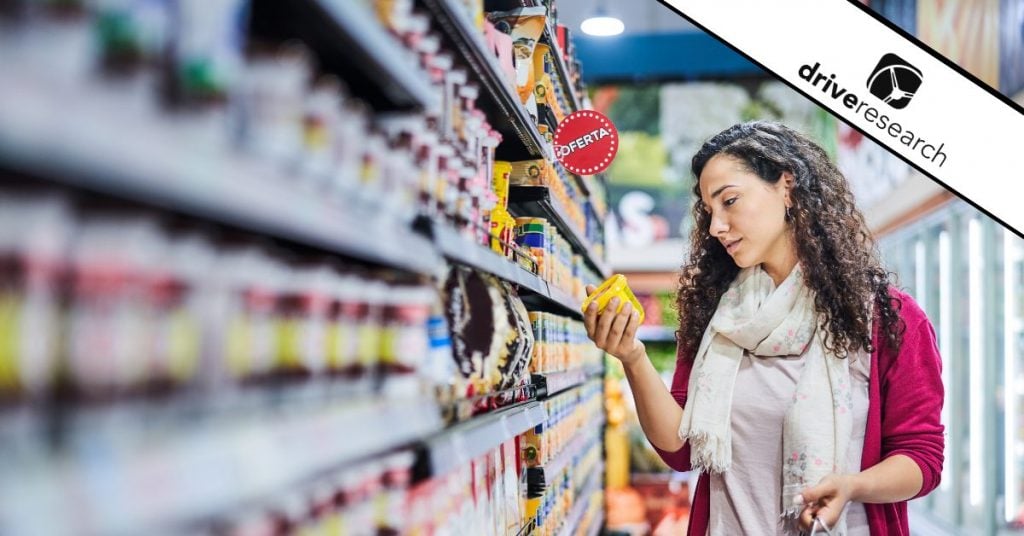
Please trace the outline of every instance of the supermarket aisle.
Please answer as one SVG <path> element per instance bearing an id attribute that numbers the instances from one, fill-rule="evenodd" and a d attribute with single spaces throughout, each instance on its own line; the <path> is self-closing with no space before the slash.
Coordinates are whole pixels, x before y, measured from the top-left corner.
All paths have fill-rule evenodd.
<path id="1" fill-rule="evenodd" d="M 603 244 L 606 185 L 602 178 L 569 174 L 551 158 L 553 129 L 566 114 L 589 107 L 566 28 L 545 7 L 484 10 L 482 1 L 351 2 L 347 0 L 85 1 L 11 0 L 0 5 L 0 103 L 0 145 L 0 475 L 0 534 L 597 534 L 603 526 L 603 355 L 587 342 L 579 310 L 584 287 L 607 277 Z"/>

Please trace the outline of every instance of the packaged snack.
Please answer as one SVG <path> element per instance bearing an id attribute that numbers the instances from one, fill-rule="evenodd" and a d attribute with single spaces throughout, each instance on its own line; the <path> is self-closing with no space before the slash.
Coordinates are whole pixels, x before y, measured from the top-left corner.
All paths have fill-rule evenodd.
<path id="1" fill-rule="evenodd" d="M 547 185 L 546 177 L 551 166 L 545 159 L 511 162 L 512 169 L 509 176 L 510 184 L 520 186 L 543 186 Z"/>
<path id="2" fill-rule="evenodd" d="M 0 192 L 0 401 L 18 395 L 33 397 L 44 395 L 56 379 L 59 366 L 60 339 L 56 335 L 62 320 L 60 290 L 61 278 L 65 276 L 67 265 L 67 249 L 73 237 L 74 221 L 70 205 L 62 198 L 21 197 L 6 190 Z"/>
<path id="3" fill-rule="evenodd" d="M 529 315 L 524 304 L 512 286 L 506 282 L 500 282 L 504 300 L 509 326 L 498 362 L 502 378 L 499 390 L 509 389 L 523 383 L 533 353 L 534 335 L 529 320 Z"/>
<path id="4" fill-rule="evenodd" d="M 493 168 L 492 187 L 497 197 L 497 206 L 503 208 L 507 209 L 507 205 L 509 192 L 510 178 L 513 168 L 512 163 L 505 161 L 496 161 Z"/>
<path id="5" fill-rule="evenodd" d="M 516 73 L 514 55 L 514 46 L 512 36 L 497 30 L 495 26 L 488 21 L 485 21 L 485 39 L 487 44 L 488 50 L 495 54 L 498 59 L 498 63 L 501 70 L 510 89 L 515 89 L 515 85 Z"/>
<path id="6" fill-rule="evenodd" d="M 470 397 L 489 392 L 501 382 L 498 359 L 510 326 L 498 282 L 494 277 L 458 265 L 452 269 L 444 285 L 446 320 L 451 330 L 453 354 L 460 375 L 456 388 L 459 396 Z"/>
<path id="7" fill-rule="evenodd" d="M 613 297 L 619 297 L 620 303 L 616 312 L 620 311 L 627 301 L 633 304 L 633 309 L 639 313 L 639 324 L 642 324 L 644 320 L 644 309 L 634 295 L 628 285 L 626 278 L 620 274 L 615 274 L 596 289 L 594 293 L 587 297 L 584 301 L 581 309 L 585 312 L 591 302 L 596 301 L 600 313 L 606 306 Z"/>
<path id="8" fill-rule="evenodd" d="M 488 14 L 488 18 L 493 22 L 499 31 L 511 35 L 513 39 L 516 65 L 516 86 L 521 102 L 526 104 L 533 93 L 535 78 L 533 59 L 534 49 L 543 31 L 546 19 L 546 8 L 542 6 L 522 8 L 503 12 L 493 12 Z"/>
<path id="9" fill-rule="evenodd" d="M 509 247 L 514 242 L 515 226 L 515 220 L 504 208 L 498 207 L 491 212 L 490 219 L 491 249 L 507 257 L 510 255 Z"/>

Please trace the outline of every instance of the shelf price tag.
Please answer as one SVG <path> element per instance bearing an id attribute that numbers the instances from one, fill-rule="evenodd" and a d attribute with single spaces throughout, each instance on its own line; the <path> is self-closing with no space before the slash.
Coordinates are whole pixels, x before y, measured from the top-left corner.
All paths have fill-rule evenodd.
<path id="1" fill-rule="evenodd" d="M 564 118 L 557 127 L 554 138 L 556 159 L 568 170 L 579 175 L 591 175 L 602 172 L 608 168 L 616 155 L 619 145 L 619 136 L 617 130 L 609 119 L 602 114 L 591 110 L 581 110 Z"/>

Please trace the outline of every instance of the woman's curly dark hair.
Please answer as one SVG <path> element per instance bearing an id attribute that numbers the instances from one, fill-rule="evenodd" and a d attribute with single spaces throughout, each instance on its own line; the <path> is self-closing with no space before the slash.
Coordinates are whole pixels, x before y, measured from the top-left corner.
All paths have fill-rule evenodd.
<path id="1" fill-rule="evenodd" d="M 695 225 L 692 231 L 689 257 L 683 266 L 677 299 L 680 321 L 677 339 L 686 356 L 696 351 L 721 297 L 740 270 L 720 242 L 709 233 L 711 217 L 701 200 L 699 178 L 706 164 L 716 155 L 728 155 L 765 181 L 774 185 L 786 171 L 794 177 L 788 221 L 794 235 L 797 256 L 803 270 L 805 284 L 815 292 L 815 307 L 827 328 L 825 347 L 841 357 L 858 350 L 873 351 L 868 304 L 874 303 L 876 318 L 889 349 L 899 349 L 905 327 L 899 317 L 901 302 L 890 295 L 890 274 L 882 267 L 876 245 L 859 210 L 845 178 L 820 147 L 799 132 L 777 123 L 758 121 L 735 125 L 709 139 L 692 158 L 691 169 L 696 180 L 693 189 L 695 200 L 692 210 Z"/>

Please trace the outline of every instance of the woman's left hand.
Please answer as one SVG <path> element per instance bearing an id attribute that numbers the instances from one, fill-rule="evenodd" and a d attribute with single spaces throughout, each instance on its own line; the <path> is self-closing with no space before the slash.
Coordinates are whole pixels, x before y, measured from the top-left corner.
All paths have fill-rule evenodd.
<path id="1" fill-rule="evenodd" d="M 853 475 L 843 474 L 834 474 L 825 477 L 815 486 L 804 489 L 801 494 L 803 507 L 800 517 L 800 525 L 803 530 L 810 530 L 814 516 L 819 517 L 829 529 L 835 526 L 846 504 L 851 500 L 853 484 L 852 479 Z"/>

